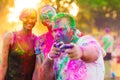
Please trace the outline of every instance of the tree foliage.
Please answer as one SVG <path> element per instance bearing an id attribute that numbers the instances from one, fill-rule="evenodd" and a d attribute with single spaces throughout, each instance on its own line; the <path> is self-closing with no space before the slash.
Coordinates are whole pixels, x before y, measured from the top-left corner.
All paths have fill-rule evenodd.
<path id="1" fill-rule="evenodd" d="M 85 1 L 81 0 L 76 0 L 76 2 L 80 5 L 85 5 L 85 6 L 89 5 L 89 7 L 96 8 L 104 6 L 111 7 L 118 9 L 120 8 L 120 7 L 119 3 L 120 4 L 119 0 L 83 0 Z"/>
<path id="2" fill-rule="evenodd" d="M 86 15 L 90 15 L 90 20 L 87 21 L 87 20 L 84 22 L 89 26 L 90 26 L 89 23 L 90 23 L 98 27 L 99 28 L 104 28 L 106 26 L 110 26 L 115 29 L 117 29 L 114 27 L 118 27 L 120 26 L 119 22 L 120 16 L 120 1 L 118 0 L 76 0 L 77 5 L 84 10 L 84 14 L 89 13 Z M 81 16 L 84 16 L 80 14 L 82 13 L 77 14 Z M 82 20 L 78 19 L 80 20 L 78 21 L 84 21 Z M 84 19 L 86 19 L 86 18 L 85 16 Z M 92 23 L 90 22 L 93 21 Z"/>

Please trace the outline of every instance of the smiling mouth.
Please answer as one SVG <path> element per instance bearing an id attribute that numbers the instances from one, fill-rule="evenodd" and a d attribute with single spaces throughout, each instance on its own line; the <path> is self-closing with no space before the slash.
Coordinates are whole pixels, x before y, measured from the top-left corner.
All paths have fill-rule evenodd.
<path id="1" fill-rule="evenodd" d="M 27 24 L 27 26 L 32 26 L 32 24 Z"/>
<path id="2" fill-rule="evenodd" d="M 28 24 L 26 26 L 29 28 L 31 28 L 35 25 L 32 24 Z"/>
<path id="3" fill-rule="evenodd" d="M 27 26 L 34 26 L 34 24 L 30 23 L 32 24 L 27 24 Z"/>

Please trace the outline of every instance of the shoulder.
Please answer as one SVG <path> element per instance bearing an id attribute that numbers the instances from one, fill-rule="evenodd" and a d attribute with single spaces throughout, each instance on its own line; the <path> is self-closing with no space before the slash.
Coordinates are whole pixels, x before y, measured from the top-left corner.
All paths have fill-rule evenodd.
<path id="1" fill-rule="evenodd" d="M 80 38 L 77 43 L 81 45 L 91 44 L 95 44 L 99 45 L 98 41 L 92 36 L 89 35 L 85 35 L 81 37 Z"/>
<path id="2" fill-rule="evenodd" d="M 6 32 L 4 36 L 3 39 L 4 44 L 12 44 L 13 42 L 14 33 L 12 32 L 7 32 L 7 34 Z"/>
<path id="3" fill-rule="evenodd" d="M 38 37 L 39 40 L 44 40 L 44 42 L 47 38 L 47 33 L 45 33 L 39 36 Z"/>
<path id="4" fill-rule="evenodd" d="M 32 34 L 32 36 L 33 40 L 37 40 L 38 38 L 38 36 L 34 34 Z"/>
<path id="5" fill-rule="evenodd" d="M 47 36 L 49 34 L 47 33 L 49 32 L 45 33 L 39 36 L 40 37 L 42 38 Z"/>
<path id="6" fill-rule="evenodd" d="M 35 43 L 37 41 L 39 37 L 37 35 L 33 34 L 32 33 L 32 38 L 34 41 Z"/>
<path id="7" fill-rule="evenodd" d="M 11 40 L 12 39 L 14 35 L 13 32 L 7 32 L 9 33 L 5 33 L 4 38 L 4 40 Z"/>
<path id="8" fill-rule="evenodd" d="M 80 37 L 80 40 L 85 41 L 89 41 L 87 42 L 92 41 L 96 41 L 96 40 L 93 36 L 87 35 L 83 35 L 85 36 Z"/>
<path id="9" fill-rule="evenodd" d="M 33 34 L 31 35 L 35 38 L 39 37 L 37 35 Z"/>

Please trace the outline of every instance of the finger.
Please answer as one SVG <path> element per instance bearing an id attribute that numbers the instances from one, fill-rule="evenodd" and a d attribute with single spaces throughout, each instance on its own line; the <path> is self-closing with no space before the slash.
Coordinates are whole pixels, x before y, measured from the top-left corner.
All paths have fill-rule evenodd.
<path id="1" fill-rule="evenodd" d="M 60 54 L 60 52 L 54 50 L 53 52 L 52 50 L 52 54 Z"/>
<path id="2" fill-rule="evenodd" d="M 57 56 L 58 56 L 62 53 L 59 52 L 54 54 L 56 55 Z"/>
<path id="3" fill-rule="evenodd" d="M 79 55 L 75 53 L 71 52 L 69 53 L 68 54 L 68 55 L 70 58 L 79 57 Z"/>
<path id="4" fill-rule="evenodd" d="M 61 50 L 59 48 L 53 47 L 50 49 L 53 51 L 59 52 Z"/>
<path id="5" fill-rule="evenodd" d="M 77 56 L 75 57 L 70 57 L 70 60 L 74 60 L 81 59 Z"/>
<path id="6" fill-rule="evenodd" d="M 74 49 L 65 49 L 65 53 L 72 54 L 70 53 L 74 53 Z"/>
<path id="7" fill-rule="evenodd" d="M 65 44 L 61 41 L 60 42 L 56 42 L 52 45 L 57 48 L 58 48 L 62 45 Z"/>
<path id="8" fill-rule="evenodd" d="M 60 52 L 52 51 L 51 50 L 50 54 L 53 58 L 56 57 L 60 56 Z"/>
<path id="9" fill-rule="evenodd" d="M 73 53 L 68 53 L 68 57 L 71 58 L 75 57 L 74 56 Z"/>

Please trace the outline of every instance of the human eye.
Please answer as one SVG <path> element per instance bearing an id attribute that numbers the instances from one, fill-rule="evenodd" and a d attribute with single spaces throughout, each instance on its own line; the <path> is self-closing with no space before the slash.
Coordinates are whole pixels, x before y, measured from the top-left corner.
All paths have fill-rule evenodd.
<path id="1" fill-rule="evenodd" d="M 51 19 L 53 17 L 54 13 L 53 11 L 49 11 L 48 14 L 49 18 Z"/>
<path id="2" fill-rule="evenodd" d="M 41 14 L 41 16 L 42 20 L 46 19 L 46 14 Z"/>

